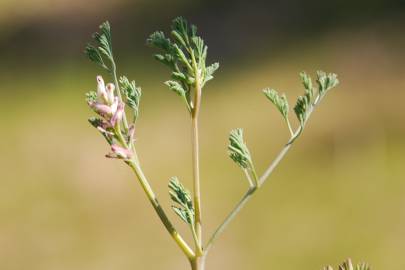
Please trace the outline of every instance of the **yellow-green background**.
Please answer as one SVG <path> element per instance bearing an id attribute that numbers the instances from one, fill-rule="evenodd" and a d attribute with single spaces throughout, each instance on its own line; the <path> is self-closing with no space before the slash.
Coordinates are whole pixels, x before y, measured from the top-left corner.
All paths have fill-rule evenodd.
<path id="1" fill-rule="evenodd" d="M 327 264 L 335 265 L 347 257 L 368 261 L 376 270 L 405 270 L 405 35 L 405 7 L 402 1 L 147 1 L 75 1 L 54 0 L 21 1 L 1 0 L 0 8 L 0 270 L 68 270 L 187 269 L 187 262 L 161 225 L 129 169 L 120 162 L 103 158 L 108 149 L 106 143 L 85 120 L 92 114 L 84 102 L 84 93 L 95 88 L 95 76 L 101 71 L 85 59 L 81 51 L 99 23 L 106 19 L 111 21 L 120 72 L 136 80 L 143 90 L 140 119 L 136 129 L 137 145 L 143 167 L 165 208 L 171 210 L 166 187 L 169 177 L 176 175 L 191 188 L 190 122 L 181 100 L 161 83 L 169 78 L 169 72 L 151 57 L 153 50 L 144 47 L 146 35 L 156 29 L 167 29 L 171 18 L 182 14 L 198 25 L 209 46 L 210 61 L 220 60 L 221 68 L 204 90 L 201 118 L 201 151 L 204 233 L 206 239 L 244 192 L 247 184 L 241 172 L 227 157 L 226 149 L 228 133 L 232 128 L 243 127 L 259 172 L 263 171 L 287 140 L 288 132 L 279 115 L 261 93 L 262 88 L 270 86 L 287 93 L 291 103 L 302 90 L 298 75 L 302 69 L 314 75 L 317 68 L 338 73 L 342 84 L 331 92 L 313 115 L 305 132 L 265 185 L 220 238 L 208 257 L 207 269 L 251 269 L 316 270 Z M 170 212 L 182 234 L 189 234 L 187 228 Z"/>

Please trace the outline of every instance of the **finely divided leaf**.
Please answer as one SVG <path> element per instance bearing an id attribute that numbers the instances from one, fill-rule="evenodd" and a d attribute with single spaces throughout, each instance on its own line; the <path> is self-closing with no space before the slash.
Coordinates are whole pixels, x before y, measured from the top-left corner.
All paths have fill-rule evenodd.
<path id="1" fill-rule="evenodd" d="M 214 78 L 213 75 L 215 72 L 219 67 L 219 63 L 217 62 L 213 64 L 207 67 L 206 67 L 205 71 L 204 80 L 204 84 L 209 81 L 213 79 Z"/>
<path id="2" fill-rule="evenodd" d="M 102 57 L 106 57 L 110 62 L 113 62 L 112 44 L 111 33 L 111 29 L 108 20 L 100 25 L 100 32 L 93 33 L 93 37 L 95 44 L 95 46 L 88 44 L 85 50 L 85 52 L 89 59 L 102 67 L 107 70 L 111 70 L 105 63 Z"/>
<path id="3" fill-rule="evenodd" d="M 90 91 L 85 94 L 86 98 L 85 98 L 87 103 L 89 103 L 87 104 L 93 103 L 97 101 L 97 93 L 94 91 Z"/>
<path id="4" fill-rule="evenodd" d="M 129 107 L 133 109 L 134 113 L 134 119 L 138 118 L 139 112 L 139 108 L 140 100 L 142 92 L 141 93 L 141 88 L 136 86 L 135 81 L 129 81 L 127 77 L 123 76 L 120 78 L 121 90 L 123 94 L 124 94 L 126 103 Z"/>
<path id="5" fill-rule="evenodd" d="M 166 81 L 165 83 L 169 88 L 180 96 L 185 96 L 186 92 L 181 84 L 177 81 L 176 81 L 168 80 L 170 81 Z"/>
<path id="6" fill-rule="evenodd" d="M 148 44 L 163 51 L 154 55 L 157 60 L 163 63 L 171 68 L 173 81 L 165 82 L 173 91 L 177 92 L 180 96 L 184 96 L 189 108 L 191 103 L 189 94 L 190 90 L 198 86 L 202 88 L 208 80 L 213 79 L 213 74 L 219 67 L 218 62 L 206 67 L 207 47 L 202 38 L 197 35 L 197 27 L 190 25 L 183 17 L 178 17 L 173 20 L 170 33 L 172 40 L 166 37 L 163 32 L 157 31 L 151 34 L 147 41 Z"/>
<path id="7" fill-rule="evenodd" d="M 312 106 L 310 102 L 311 102 L 308 96 L 304 95 L 305 96 L 299 96 L 297 100 L 296 104 L 294 108 L 294 111 L 299 121 L 301 126 L 303 127 L 307 118 L 307 112 L 309 107 Z"/>
<path id="8" fill-rule="evenodd" d="M 263 92 L 268 99 L 275 105 L 284 118 L 285 119 L 287 120 L 288 117 L 289 105 L 286 97 L 285 94 L 284 94 L 280 96 L 276 90 L 267 88 L 269 89 L 264 89 Z"/>
<path id="9" fill-rule="evenodd" d="M 252 161 L 250 153 L 243 139 L 243 130 L 239 128 L 235 129 L 230 132 L 228 149 L 228 153 L 231 159 L 241 167 L 241 168 L 246 169 L 251 168 L 252 164 Z"/>
<path id="10" fill-rule="evenodd" d="M 314 91 L 312 82 L 311 77 L 304 72 L 301 72 L 300 75 L 301 79 L 305 89 L 305 93 L 312 99 L 314 95 Z"/>
<path id="11" fill-rule="evenodd" d="M 169 182 L 169 192 L 171 199 L 178 205 L 173 205 L 172 208 L 177 215 L 185 222 L 190 225 L 194 225 L 194 209 L 191 196 L 188 190 L 186 190 L 184 186 L 180 183 L 177 177 L 172 177 Z"/>
<path id="12" fill-rule="evenodd" d="M 172 48 L 172 44 L 169 38 L 166 38 L 163 32 L 159 31 L 155 31 L 157 32 L 152 33 L 148 39 L 147 40 L 147 44 L 151 45 L 157 48 L 161 49 L 165 51 L 170 51 Z"/>
<path id="13" fill-rule="evenodd" d="M 91 61 L 95 63 L 105 69 L 108 70 L 108 68 L 105 64 L 100 53 L 95 47 L 90 44 L 88 44 L 85 49 L 85 53 Z"/>
<path id="14" fill-rule="evenodd" d="M 317 74 L 317 81 L 319 94 L 322 96 L 329 90 L 334 87 L 339 83 L 339 80 L 337 79 L 337 75 L 333 73 L 326 74 L 326 73 L 322 71 L 318 71 Z"/>
<path id="15" fill-rule="evenodd" d="M 300 123 L 301 127 L 303 127 L 308 117 L 308 112 L 323 98 L 327 91 L 336 86 L 339 82 L 336 74 L 331 73 L 327 74 L 322 71 L 318 71 L 317 76 L 318 92 L 316 98 L 314 92 L 311 78 L 304 72 L 301 72 L 300 76 L 304 86 L 305 90 L 305 94 L 299 97 L 296 104 L 294 108 L 295 113 Z"/>

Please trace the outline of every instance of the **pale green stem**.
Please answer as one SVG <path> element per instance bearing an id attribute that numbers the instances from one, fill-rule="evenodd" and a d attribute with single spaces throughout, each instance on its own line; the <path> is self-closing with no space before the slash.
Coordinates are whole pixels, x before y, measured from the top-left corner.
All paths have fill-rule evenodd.
<path id="1" fill-rule="evenodd" d="M 192 126 L 192 149 L 193 171 L 193 183 L 194 197 L 195 219 L 195 228 L 197 240 L 196 252 L 196 256 L 202 255 L 202 245 L 203 247 L 202 238 L 202 228 L 201 221 L 202 217 L 201 210 L 201 198 L 200 181 L 199 158 L 199 143 L 198 120 L 199 114 L 201 101 L 201 97 L 200 76 L 198 67 L 195 60 L 194 54 L 192 51 L 191 54 L 193 65 L 195 77 L 194 106 L 191 114 Z"/>
<path id="2" fill-rule="evenodd" d="M 193 170 L 193 181 L 194 197 L 195 219 L 195 228 L 198 246 L 197 244 L 197 250 L 201 250 L 202 244 L 202 240 L 201 217 L 201 195 L 200 186 L 199 163 L 199 150 L 198 127 L 198 117 L 194 116 L 192 119 L 192 148 Z M 197 104 L 195 108 L 199 108 Z"/>
<path id="3" fill-rule="evenodd" d="M 255 184 L 250 175 L 248 170 L 246 169 L 243 170 L 247 179 L 249 183 L 249 187 L 253 187 Z"/>
<path id="4" fill-rule="evenodd" d="M 242 198 L 228 215 L 220 226 L 218 227 L 209 240 L 205 249 L 204 250 L 206 254 L 207 254 L 215 241 L 225 229 L 227 226 L 235 217 L 243 207 L 248 201 L 249 199 L 254 193 L 257 189 L 257 187 L 255 186 L 251 186 L 243 196 Z"/>
<path id="5" fill-rule="evenodd" d="M 204 255 L 202 256 L 194 258 L 196 259 L 190 260 L 191 265 L 191 269 L 194 270 L 204 270 L 205 268 L 206 255 Z"/>
<path id="6" fill-rule="evenodd" d="M 212 246 L 215 241 L 224 230 L 227 226 L 235 217 L 249 200 L 252 196 L 264 183 L 269 177 L 292 146 L 294 141 L 299 137 L 303 129 L 303 126 L 300 126 L 292 135 L 290 139 L 266 170 L 262 176 L 257 180 L 258 186 L 250 186 L 245 194 L 221 224 L 215 231 L 212 236 L 209 240 L 205 249 L 206 254 Z M 321 99 L 318 95 L 312 106 L 308 110 L 306 119 L 303 125 L 305 125 L 314 109 Z"/>
<path id="7" fill-rule="evenodd" d="M 212 245 L 219 236 L 224 230 L 227 226 L 235 217 L 249 200 L 259 187 L 261 187 L 265 181 L 270 175 L 278 164 L 288 151 L 292 144 L 287 143 L 274 160 L 264 174 L 264 175 L 257 180 L 258 185 L 253 186 L 249 187 L 249 188 L 245 194 L 222 223 L 216 230 L 208 242 L 205 250 L 208 252 Z"/>
<path id="8" fill-rule="evenodd" d="M 193 251 L 181 236 L 176 230 L 172 224 L 161 206 L 158 201 L 150 185 L 142 171 L 137 162 L 133 160 L 129 160 L 125 162 L 132 168 L 135 173 L 143 189 L 152 205 L 166 229 L 177 244 L 190 261 L 194 259 L 195 255 Z"/>
<path id="9" fill-rule="evenodd" d="M 287 124 L 290 134 L 291 138 L 294 134 L 294 133 L 290 122 L 287 116 L 286 120 Z"/>

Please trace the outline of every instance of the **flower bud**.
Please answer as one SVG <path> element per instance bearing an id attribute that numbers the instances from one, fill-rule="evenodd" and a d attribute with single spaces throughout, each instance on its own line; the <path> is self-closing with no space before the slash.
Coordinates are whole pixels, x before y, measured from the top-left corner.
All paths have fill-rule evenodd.
<path id="1" fill-rule="evenodd" d="M 111 126 L 115 126 L 115 125 L 120 123 L 123 117 L 125 104 L 121 102 L 120 102 L 117 107 L 116 111 L 115 112 L 111 119 L 110 124 L 111 122 Z"/>
<path id="2" fill-rule="evenodd" d="M 101 102 L 102 101 L 107 102 L 108 100 L 108 96 L 106 90 L 104 81 L 102 77 L 103 76 L 98 75 L 96 78 L 97 82 L 97 95 Z"/>
<path id="3" fill-rule="evenodd" d="M 132 153 L 129 149 L 121 147 L 121 146 L 114 144 L 111 147 L 111 149 L 112 153 L 106 155 L 106 157 L 113 158 L 125 159 L 127 160 L 131 158 L 132 157 Z"/>
<path id="4" fill-rule="evenodd" d="M 107 105 L 99 103 L 93 103 L 89 105 L 93 108 L 94 111 L 100 115 L 105 117 L 106 116 L 112 115 L 113 112 L 111 107 Z"/>
<path id="5" fill-rule="evenodd" d="M 117 110 L 119 102 L 119 100 L 117 96 L 116 98 L 115 96 L 114 101 L 111 105 L 111 107 L 110 105 L 112 115 L 114 115 Z"/>
<path id="6" fill-rule="evenodd" d="M 112 104 L 113 103 L 115 98 L 114 95 L 115 85 L 111 83 L 108 83 L 106 86 L 107 102 L 108 104 Z"/>

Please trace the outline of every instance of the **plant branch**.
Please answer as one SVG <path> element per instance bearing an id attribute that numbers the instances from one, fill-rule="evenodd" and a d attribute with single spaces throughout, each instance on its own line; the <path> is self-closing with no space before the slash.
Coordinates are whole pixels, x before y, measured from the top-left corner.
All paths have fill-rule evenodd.
<path id="1" fill-rule="evenodd" d="M 228 215 L 219 227 L 217 228 L 208 242 L 205 248 L 205 251 L 207 254 L 215 241 L 225 229 L 230 222 L 231 222 L 244 206 L 258 188 L 255 186 L 251 186 L 244 195 L 234 208 Z"/>
<path id="2" fill-rule="evenodd" d="M 215 231 L 210 239 L 207 244 L 205 251 L 207 252 L 212 246 L 215 241 L 224 230 L 227 226 L 235 217 L 249 200 L 252 196 L 265 182 L 270 176 L 274 170 L 289 150 L 295 141 L 301 134 L 305 125 L 313 111 L 316 106 L 320 102 L 321 98 L 319 95 L 315 100 L 312 105 L 308 110 L 307 116 L 304 122 L 304 126 L 299 126 L 295 132 L 292 135 L 289 140 L 284 146 L 277 156 L 271 163 L 264 173 L 257 181 L 257 186 L 250 186 L 245 194 L 225 219 Z M 253 181 L 245 170 L 245 173 L 248 178 L 249 184 Z"/>
<path id="3" fill-rule="evenodd" d="M 125 161 L 132 169 L 136 175 L 140 183 L 148 198 L 159 217 L 166 229 L 177 244 L 189 260 L 193 260 L 195 256 L 193 251 L 181 236 L 176 230 L 170 221 L 157 199 L 152 189 L 143 172 L 139 166 L 138 163 L 132 160 Z"/>
<path id="4" fill-rule="evenodd" d="M 261 187 L 266 180 L 271 174 L 288 151 L 292 145 L 289 141 L 283 148 L 276 157 L 262 176 L 258 180 L 258 186 L 250 186 L 248 190 L 226 218 L 218 228 L 217 228 L 207 244 L 206 249 L 206 253 L 210 249 L 215 241 L 224 230 L 227 226 L 235 217 L 249 200 L 259 187 Z"/>

